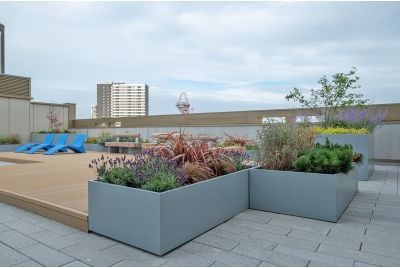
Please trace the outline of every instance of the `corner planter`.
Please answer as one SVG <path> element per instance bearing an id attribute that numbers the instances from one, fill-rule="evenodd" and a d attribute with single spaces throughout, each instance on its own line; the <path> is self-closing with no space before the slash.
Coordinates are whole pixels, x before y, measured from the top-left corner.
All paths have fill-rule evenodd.
<path id="1" fill-rule="evenodd" d="M 0 152 L 15 152 L 15 150 L 19 147 L 23 145 L 21 144 L 7 144 L 3 145 L 0 145 Z"/>
<path id="2" fill-rule="evenodd" d="M 354 171 L 347 174 L 327 174 L 309 173 L 289 171 L 280 171 L 260 169 L 249 169 L 250 208 L 253 209 L 315 219 L 327 221 L 336 222 L 350 203 L 358 190 L 358 182 Z"/>
<path id="3" fill-rule="evenodd" d="M 321 134 L 317 137 L 316 142 L 324 144 L 327 137 L 331 143 L 336 143 L 343 145 L 344 144 L 351 144 L 354 152 L 362 153 L 362 163 L 355 166 L 355 170 L 357 171 L 357 175 L 359 180 L 367 181 L 372 175 L 375 168 L 371 160 L 374 158 L 374 134 Z"/>
<path id="4" fill-rule="evenodd" d="M 89 230 L 142 249 L 158 255 L 162 255 L 185 243 L 199 235 L 209 230 L 240 213 L 248 209 L 249 202 L 248 179 L 248 169 L 161 193 L 132 188 L 94 181 L 89 181 Z"/>

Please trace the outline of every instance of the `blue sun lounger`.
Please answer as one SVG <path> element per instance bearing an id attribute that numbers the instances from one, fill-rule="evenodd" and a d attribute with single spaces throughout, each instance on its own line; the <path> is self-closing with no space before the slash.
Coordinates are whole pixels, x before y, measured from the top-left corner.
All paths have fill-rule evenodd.
<path id="1" fill-rule="evenodd" d="M 39 144 L 33 147 L 26 153 L 31 154 L 32 154 L 40 150 L 42 150 L 46 151 L 53 147 L 60 145 L 64 145 L 65 144 L 67 140 L 69 135 L 67 134 L 59 134 L 58 138 L 56 142 L 52 144 Z"/>
<path id="2" fill-rule="evenodd" d="M 27 143 L 17 148 L 15 152 L 17 153 L 21 153 L 27 150 L 29 150 L 34 147 L 42 143 Z M 52 143 L 54 139 L 55 135 L 54 133 L 50 133 L 46 135 L 42 144 L 52 144 Z"/>
<path id="3" fill-rule="evenodd" d="M 74 139 L 72 143 L 68 145 L 58 145 L 54 146 L 46 151 L 44 154 L 47 155 L 51 155 L 57 152 L 61 152 L 60 151 L 64 152 L 69 149 L 70 150 L 74 151 L 76 153 L 85 153 L 86 151 L 84 147 L 84 143 L 86 139 L 86 135 L 84 134 L 76 134 Z"/>

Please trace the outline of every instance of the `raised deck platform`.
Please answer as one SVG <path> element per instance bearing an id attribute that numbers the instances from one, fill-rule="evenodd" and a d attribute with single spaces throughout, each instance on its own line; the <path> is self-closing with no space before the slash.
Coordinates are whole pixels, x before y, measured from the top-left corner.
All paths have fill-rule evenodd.
<path id="1" fill-rule="evenodd" d="M 0 153 L 0 161 L 17 163 L 14 165 L 4 166 L 0 166 L 0 201 L 33 212 L 62 223 L 84 231 L 88 231 L 88 198 L 87 181 L 95 177 L 94 171 L 87 166 L 93 158 L 98 157 L 102 153 L 89 152 L 85 154 L 61 154 L 50 156 L 39 154 L 27 155 L 29 154 L 7 153 Z M 118 156 L 113 153 L 113 157 Z"/>

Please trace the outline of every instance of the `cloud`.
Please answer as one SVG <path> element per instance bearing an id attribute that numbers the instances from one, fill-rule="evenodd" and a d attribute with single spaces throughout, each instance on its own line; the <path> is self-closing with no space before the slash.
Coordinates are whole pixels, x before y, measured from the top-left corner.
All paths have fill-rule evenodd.
<path id="1" fill-rule="evenodd" d="M 6 69 L 8 73 L 32 77 L 32 94 L 38 100 L 50 98 L 62 102 L 77 101 L 78 117 L 88 117 L 90 104 L 95 102 L 96 83 L 105 80 L 136 82 L 147 82 L 150 86 L 151 114 L 176 112 L 173 104 L 181 91 L 188 91 L 190 99 L 196 102 L 197 112 L 244 109 L 265 108 L 289 105 L 283 97 L 293 86 L 304 87 L 315 86 L 319 76 L 348 71 L 353 65 L 358 67 L 364 94 L 375 102 L 400 102 L 398 91 L 398 78 L 400 74 L 400 16 L 400 3 L 392 2 L 187 2 L 84 2 L 30 3 L 0 2 L 0 18 L 6 26 Z M 168 97 L 168 105 L 163 104 L 163 95 L 157 92 L 164 92 Z M 86 97 L 77 98 L 79 94 Z"/>

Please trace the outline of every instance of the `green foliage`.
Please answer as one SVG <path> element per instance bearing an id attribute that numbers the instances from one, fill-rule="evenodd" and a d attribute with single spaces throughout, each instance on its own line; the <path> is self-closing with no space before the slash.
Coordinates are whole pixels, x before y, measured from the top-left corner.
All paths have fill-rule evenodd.
<path id="1" fill-rule="evenodd" d="M 105 132 L 101 133 L 97 139 L 97 143 L 104 146 L 105 142 L 111 142 L 116 141 L 116 138 L 112 136 L 113 135 L 109 132 Z"/>
<path id="2" fill-rule="evenodd" d="M 21 141 L 20 137 L 16 134 L 11 134 L 13 135 L 5 136 L 0 136 L 0 145 L 11 144 L 20 144 L 21 142 Z"/>
<path id="3" fill-rule="evenodd" d="M 178 187 L 179 187 L 175 174 L 174 174 L 170 172 L 161 172 L 157 173 L 141 187 L 142 189 L 157 192 L 162 192 L 174 189 Z"/>
<path id="4" fill-rule="evenodd" d="M 96 137 L 88 137 L 86 141 L 86 143 L 91 144 L 97 144 L 98 142 Z"/>
<path id="5" fill-rule="evenodd" d="M 277 123 L 273 121 L 269 121 L 263 125 L 261 131 L 258 132 L 257 137 L 258 138 L 257 145 L 258 148 L 257 153 L 258 162 L 260 166 L 266 169 L 279 170 L 293 170 L 293 161 L 297 158 L 298 154 L 309 149 L 314 147 L 315 132 L 310 128 L 305 126 L 286 123 Z"/>
<path id="6" fill-rule="evenodd" d="M 315 109 L 320 115 L 324 116 L 326 126 L 328 125 L 338 111 L 340 109 L 352 106 L 360 107 L 365 106 L 369 99 L 363 99 L 363 94 L 348 92 L 351 90 L 355 90 L 362 87 L 358 84 L 359 77 L 356 74 L 357 68 L 353 67 L 348 73 L 339 73 L 332 75 L 332 82 L 325 76 L 319 79 L 318 83 L 321 87 L 318 89 L 310 89 L 310 98 L 306 98 L 300 90 L 295 87 L 285 98 L 288 100 L 292 100 L 300 103 L 302 107 L 305 107 Z"/>
<path id="7" fill-rule="evenodd" d="M 131 169 L 124 167 L 116 167 L 104 172 L 103 171 L 103 175 L 101 179 L 102 181 L 114 184 L 123 185 L 127 185 L 133 178 L 133 174 L 131 170 Z"/>
<path id="8" fill-rule="evenodd" d="M 245 147 L 246 150 L 257 150 L 258 149 L 256 145 L 254 144 L 246 144 Z"/>
<path id="9" fill-rule="evenodd" d="M 294 161 L 293 165 L 296 171 L 315 173 L 334 174 L 339 173 L 347 173 L 352 170 L 353 154 L 352 147 L 349 145 L 345 145 L 331 144 L 327 138 L 325 145 L 317 144 L 315 148 L 306 152 L 301 155 Z"/>

